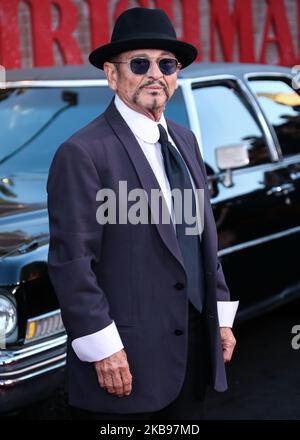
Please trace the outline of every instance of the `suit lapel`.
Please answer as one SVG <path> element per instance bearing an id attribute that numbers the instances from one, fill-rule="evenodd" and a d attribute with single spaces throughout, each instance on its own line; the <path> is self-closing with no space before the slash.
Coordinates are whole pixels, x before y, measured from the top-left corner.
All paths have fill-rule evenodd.
<path id="1" fill-rule="evenodd" d="M 113 130 L 115 134 L 122 143 L 126 149 L 136 171 L 142 186 L 145 190 L 148 196 L 148 203 L 151 210 L 150 202 L 151 200 L 151 189 L 160 189 L 159 184 L 143 152 L 134 135 L 116 108 L 113 101 L 112 101 L 105 113 L 106 120 Z M 161 238 L 170 251 L 184 268 L 184 265 L 177 240 L 173 225 L 171 223 L 167 224 L 160 223 L 155 223 Z"/>

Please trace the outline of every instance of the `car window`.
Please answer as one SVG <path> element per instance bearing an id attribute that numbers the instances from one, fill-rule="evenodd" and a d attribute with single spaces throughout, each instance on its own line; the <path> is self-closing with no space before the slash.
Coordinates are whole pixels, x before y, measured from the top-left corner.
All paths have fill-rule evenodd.
<path id="1" fill-rule="evenodd" d="M 219 171 L 216 161 L 216 156 L 215 151 L 217 147 L 235 144 L 242 144 L 246 145 L 249 156 L 249 166 L 265 163 L 270 160 L 270 155 L 262 130 L 251 113 L 247 106 L 243 101 L 240 93 L 233 84 L 235 83 L 231 81 L 227 83 L 221 83 L 201 85 L 194 85 L 193 89 L 200 126 L 204 157 L 207 164 L 215 172 Z"/>
<path id="2" fill-rule="evenodd" d="M 95 86 L 97 87 L 63 88 L 20 88 L 1 91 L 0 98 L 1 126 L 0 155 L 0 176 L 21 173 L 47 173 L 55 152 L 59 145 L 77 131 L 99 115 L 105 110 L 113 96 L 113 92 L 106 86 Z M 188 119 L 181 90 L 179 87 L 168 105 L 166 116 L 188 127 Z"/>
<path id="3" fill-rule="evenodd" d="M 174 121 L 179 124 L 189 128 L 189 122 L 185 103 L 181 87 L 178 87 L 170 100 L 167 104 L 165 114 L 166 118 L 168 118 Z"/>
<path id="4" fill-rule="evenodd" d="M 55 152 L 59 145 L 75 132 L 92 120 L 105 109 L 113 95 L 111 90 L 106 87 L 56 88 L 28 88 L 9 90 L 6 97 L 0 101 L 1 120 L 0 163 L 0 174 L 27 172 L 43 173 L 47 172 Z"/>
<path id="5" fill-rule="evenodd" d="M 289 80 L 275 79 L 252 79 L 248 83 L 256 95 L 265 114 L 271 124 L 274 128 L 280 144 L 283 155 L 288 156 L 300 153 L 300 97 L 296 90 L 291 87 Z"/>

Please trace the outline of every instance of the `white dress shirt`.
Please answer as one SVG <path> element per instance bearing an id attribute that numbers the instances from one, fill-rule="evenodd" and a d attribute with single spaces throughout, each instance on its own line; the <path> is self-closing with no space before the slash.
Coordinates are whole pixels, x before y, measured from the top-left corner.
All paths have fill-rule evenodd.
<path id="1" fill-rule="evenodd" d="M 161 146 L 158 142 L 160 136 L 158 127 L 158 123 L 163 126 L 167 133 L 170 142 L 178 150 L 174 142 L 168 132 L 167 125 L 163 114 L 158 122 L 156 122 L 130 108 L 116 95 L 115 98 L 115 104 L 117 109 L 135 136 L 145 156 L 148 161 L 159 184 L 167 205 L 171 217 L 174 223 L 174 213 L 172 207 L 171 191 L 168 179 L 166 174 L 161 150 Z M 124 348 L 116 326 L 113 321 L 110 325 L 95 333 L 78 338 L 72 341 L 72 347 L 79 358 L 83 361 L 91 362 L 103 359 Z M 239 301 L 217 301 L 218 312 L 219 324 L 222 327 L 232 327 Z M 193 187 L 195 190 L 195 185 L 189 172 Z"/>

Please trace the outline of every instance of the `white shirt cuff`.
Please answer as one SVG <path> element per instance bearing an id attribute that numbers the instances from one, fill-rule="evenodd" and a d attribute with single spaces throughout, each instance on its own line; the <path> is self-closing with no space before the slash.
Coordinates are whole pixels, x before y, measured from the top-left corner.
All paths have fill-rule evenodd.
<path id="1" fill-rule="evenodd" d="M 217 301 L 218 314 L 219 322 L 220 327 L 232 327 L 238 307 L 239 303 L 239 301 Z"/>
<path id="2" fill-rule="evenodd" d="M 81 361 L 92 362 L 98 361 L 103 359 L 119 351 L 124 348 L 118 331 L 114 321 L 110 325 L 99 331 L 85 336 L 74 339 L 71 344 L 74 351 Z"/>

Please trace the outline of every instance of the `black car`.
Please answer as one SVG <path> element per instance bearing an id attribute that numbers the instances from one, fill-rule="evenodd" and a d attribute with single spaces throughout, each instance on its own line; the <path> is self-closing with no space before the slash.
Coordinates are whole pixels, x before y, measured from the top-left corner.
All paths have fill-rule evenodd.
<path id="1" fill-rule="evenodd" d="M 293 77 L 289 68 L 262 65 L 215 63 L 198 63 L 180 72 L 179 86 L 166 111 L 167 117 L 192 129 L 196 135 L 206 164 L 213 207 L 219 235 L 219 254 L 233 300 L 240 299 L 240 306 L 236 321 L 241 322 L 300 295 L 300 98 L 298 90 L 293 88 Z M 47 274 L 48 242 L 49 238 L 46 185 L 48 170 L 57 147 L 72 134 L 105 110 L 113 95 L 104 78 L 98 70 L 87 66 L 8 71 L 6 87 L 0 91 L 1 127 L 0 163 L 0 413 L 8 412 L 48 396 L 61 382 L 64 374 L 66 338 L 57 300 Z"/>

